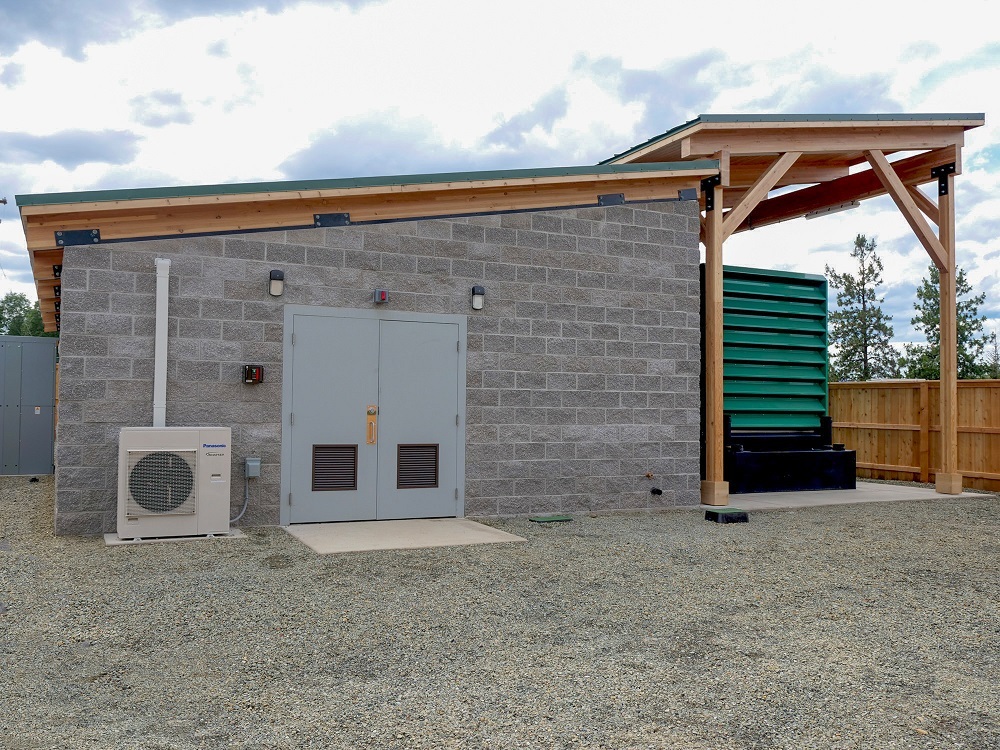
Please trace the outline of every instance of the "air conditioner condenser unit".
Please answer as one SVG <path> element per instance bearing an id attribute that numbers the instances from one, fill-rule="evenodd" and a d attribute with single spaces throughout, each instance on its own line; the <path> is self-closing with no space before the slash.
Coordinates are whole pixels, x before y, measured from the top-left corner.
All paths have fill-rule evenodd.
<path id="1" fill-rule="evenodd" d="M 229 533 L 231 466 L 231 429 L 223 427 L 129 427 L 121 429 L 119 445 L 118 504 L 117 535 L 122 539 L 215 535 Z"/>

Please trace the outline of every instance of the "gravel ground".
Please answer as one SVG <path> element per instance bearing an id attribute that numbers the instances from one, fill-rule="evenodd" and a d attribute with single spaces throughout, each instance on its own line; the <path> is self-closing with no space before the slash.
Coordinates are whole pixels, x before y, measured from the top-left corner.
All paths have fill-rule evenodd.
<path id="1" fill-rule="evenodd" d="M 488 523 L 527 538 L 528 543 L 319 556 L 278 528 L 252 529 L 244 539 L 106 548 L 101 540 L 51 536 L 52 482 L 0 478 L 0 746 L 7 748 L 916 748 L 1000 748 L 1000 626 L 996 497 L 756 512 L 749 524 L 713 525 L 696 510 L 578 517 L 569 523 L 541 527 L 519 518 Z"/>

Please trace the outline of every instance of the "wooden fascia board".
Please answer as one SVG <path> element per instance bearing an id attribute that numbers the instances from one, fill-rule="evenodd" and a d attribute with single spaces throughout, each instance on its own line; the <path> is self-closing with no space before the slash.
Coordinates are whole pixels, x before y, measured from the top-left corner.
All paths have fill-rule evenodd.
<path id="1" fill-rule="evenodd" d="M 831 153 L 873 149 L 889 151 L 935 149 L 950 146 L 961 146 L 964 142 L 964 130 L 960 127 L 913 127 L 905 128 L 881 128 L 869 130 L 828 129 L 815 131 L 811 127 L 798 135 L 788 130 L 771 129 L 765 130 L 747 130 L 740 133 L 704 130 L 688 135 L 681 143 L 681 159 L 692 159 L 713 154 L 727 146 L 734 157 L 743 154 L 779 154 L 793 150 L 805 153 Z"/>
<path id="2" fill-rule="evenodd" d="M 984 125 L 984 118 L 950 119 L 857 119 L 845 120 L 831 119 L 771 121 L 754 120 L 740 121 L 709 121 L 699 123 L 698 130 L 720 130 L 727 131 L 760 130 L 869 130 L 888 128 L 910 128 L 915 127 L 945 129 L 957 128 L 965 130 Z M 676 135 L 680 137 L 696 130 L 693 128 Z"/>
<path id="3" fill-rule="evenodd" d="M 877 175 L 909 225 L 939 270 L 948 271 L 948 252 L 933 231 L 912 197 L 882 152 L 877 150 L 871 150 L 865 153 L 872 168 Z"/>
<path id="4" fill-rule="evenodd" d="M 572 175 L 484 180 L 404 184 L 296 191 L 277 191 L 257 193 L 223 193 L 212 195 L 186 196 L 129 200 L 98 201 L 67 204 L 45 204 L 24 206 L 20 208 L 23 220 L 32 216 L 71 213 L 96 213 L 147 209 L 178 208 L 189 206 L 218 206 L 243 203 L 273 203 L 285 201 L 308 201 L 366 196 L 390 196 L 408 194 L 431 194 L 501 189 L 544 189 L 566 185 L 593 183 L 608 183 L 693 177 L 697 180 L 716 173 L 717 169 L 707 168 L 697 170 L 689 169 L 615 173 L 596 173 L 588 175 Z"/>
<path id="5" fill-rule="evenodd" d="M 727 213 L 722 223 L 722 243 L 732 235 L 739 225 L 769 192 L 788 169 L 800 156 L 800 152 L 789 152 L 782 155 L 760 176 L 756 182 L 733 209 Z"/>
<path id="6" fill-rule="evenodd" d="M 723 141 L 730 133 L 738 135 L 745 131 L 764 130 L 788 131 L 792 130 L 813 131 L 850 131 L 869 132 L 880 130 L 902 128 L 927 128 L 933 130 L 943 129 L 963 131 L 984 125 L 983 118 L 966 119 L 888 120 L 851 120 L 766 122 L 756 121 L 741 122 L 737 121 L 699 122 L 689 127 L 608 161 L 609 164 L 622 164 L 664 160 L 662 154 L 671 153 L 671 159 L 684 159 L 682 142 L 688 138 L 710 133 L 707 137 Z M 779 148 L 772 153 L 783 153 L 793 149 L 807 151 L 795 143 L 790 143 L 786 133 Z M 918 146 L 911 146 L 909 150 L 920 150 Z M 868 143 L 867 148 L 876 147 Z"/>
<path id="7" fill-rule="evenodd" d="M 741 224 L 736 232 L 744 231 L 800 217 L 810 212 L 855 200 L 862 200 L 886 194 L 886 190 L 873 170 L 868 169 L 831 182 L 804 188 L 762 201 Z M 931 168 L 956 163 L 956 174 L 961 170 L 961 148 L 951 147 L 926 152 L 893 163 L 893 169 L 905 185 L 917 185 L 929 182 L 934 179 L 930 173 Z"/>
<path id="8" fill-rule="evenodd" d="M 597 205 L 598 196 L 610 193 L 623 195 L 626 201 L 675 200 L 680 190 L 697 189 L 702 178 L 719 172 L 713 168 L 704 170 L 685 170 L 659 177 L 650 177 L 648 173 L 632 173 L 629 180 L 589 181 L 572 184 L 525 185 L 517 186 L 497 185 L 477 190 L 407 193 L 388 195 L 353 194 L 336 198 L 301 199 L 297 201 L 254 203 L 244 202 L 162 206 L 158 209 L 144 205 L 137 207 L 121 206 L 98 213 L 72 211 L 73 206 L 64 206 L 60 214 L 28 215 L 26 236 L 29 249 L 52 247 L 55 232 L 78 229 L 99 229 L 102 241 L 115 240 L 312 226 L 316 213 L 348 213 L 352 222 L 367 222 L 567 207 L 581 205 Z"/>

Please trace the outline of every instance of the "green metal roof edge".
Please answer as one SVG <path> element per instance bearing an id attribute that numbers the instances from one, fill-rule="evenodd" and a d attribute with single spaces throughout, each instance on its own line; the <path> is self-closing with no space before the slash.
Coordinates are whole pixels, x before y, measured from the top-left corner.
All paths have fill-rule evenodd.
<path id="1" fill-rule="evenodd" d="M 600 162 L 599 165 L 604 165 L 676 134 L 701 123 L 798 122 L 838 122 L 855 121 L 860 122 L 883 121 L 952 120 L 981 119 L 985 121 L 985 113 L 901 113 L 897 114 L 778 114 L 767 115 L 703 114 L 695 118 Z"/>
<path id="2" fill-rule="evenodd" d="M 287 192 L 438 183 L 604 174 L 638 173 L 668 170 L 675 171 L 692 171 L 704 169 L 719 169 L 718 160 L 698 160 L 685 162 L 664 162 L 637 164 L 502 170 L 329 179 L 164 187 L 69 192 L 59 193 L 14 195 L 18 207 L 38 205 L 69 204 L 87 202 L 151 199 L 275 192 Z"/>
<path id="3" fill-rule="evenodd" d="M 827 283 L 827 279 L 824 275 L 816 274 L 809 274 L 797 272 L 746 267 L 726 265 L 723 265 L 723 273 L 733 273 L 765 277 L 775 277 L 816 282 Z"/>

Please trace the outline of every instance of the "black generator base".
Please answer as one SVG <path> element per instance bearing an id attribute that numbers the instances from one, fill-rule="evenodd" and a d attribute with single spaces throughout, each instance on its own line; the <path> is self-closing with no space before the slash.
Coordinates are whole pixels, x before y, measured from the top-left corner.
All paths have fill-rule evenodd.
<path id="1" fill-rule="evenodd" d="M 832 449 L 756 451 L 738 450 L 727 450 L 724 461 L 724 476 L 729 485 L 729 494 L 837 489 L 856 489 L 856 451 Z"/>

